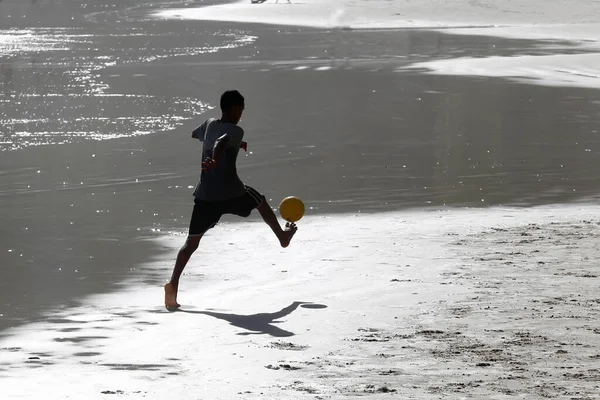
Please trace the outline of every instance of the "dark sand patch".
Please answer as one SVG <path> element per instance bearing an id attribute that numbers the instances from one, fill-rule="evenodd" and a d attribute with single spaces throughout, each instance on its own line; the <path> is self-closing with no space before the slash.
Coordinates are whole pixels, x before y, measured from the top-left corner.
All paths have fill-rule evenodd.
<path id="1" fill-rule="evenodd" d="M 104 339 L 109 339 L 109 337 L 105 336 L 80 336 L 78 337 L 60 338 L 56 338 L 53 340 L 57 342 L 78 343 L 82 343 L 88 341 Z"/>
<path id="2" fill-rule="evenodd" d="M 104 364 L 100 364 L 100 365 L 108 367 L 114 370 L 139 371 L 159 371 L 165 368 L 171 367 L 170 365 L 160 364 L 127 364 L 108 363 Z"/>
<path id="3" fill-rule="evenodd" d="M 264 367 L 271 370 L 279 370 L 294 371 L 299 370 L 302 368 L 300 367 L 289 364 L 284 364 L 272 365 L 270 364 Z"/>
<path id="4" fill-rule="evenodd" d="M 13 352 L 18 352 L 22 350 L 22 348 L 20 347 L 7 347 L 3 348 L 0 348 L 0 351 Z"/>
<path id="5" fill-rule="evenodd" d="M 90 322 L 88 321 L 81 321 L 65 318 L 49 318 L 42 320 L 45 322 L 52 324 L 85 324 Z"/>
<path id="6" fill-rule="evenodd" d="M 64 329 L 59 329 L 58 332 L 75 332 L 80 330 L 83 328 L 62 328 Z"/>
<path id="7" fill-rule="evenodd" d="M 284 350 L 299 351 L 305 350 L 310 346 L 304 345 L 299 345 L 289 342 L 273 342 L 268 345 L 264 347 L 267 347 L 272 348 L 280 350 Z"/>

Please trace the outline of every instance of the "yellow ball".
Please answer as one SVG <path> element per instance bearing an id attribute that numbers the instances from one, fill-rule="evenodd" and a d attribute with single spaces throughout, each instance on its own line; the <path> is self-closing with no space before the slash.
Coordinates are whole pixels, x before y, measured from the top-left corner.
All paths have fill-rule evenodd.
<path id="1" fill-rule="evenodd" d="M 304 204 L 300 199 L 294 196 L 288 196 L 282 200 L 279 206 L 279 212 L 282 218 L 289 222 L 295 222 L 299 220 L 303 217 L 305 209 Z"/>

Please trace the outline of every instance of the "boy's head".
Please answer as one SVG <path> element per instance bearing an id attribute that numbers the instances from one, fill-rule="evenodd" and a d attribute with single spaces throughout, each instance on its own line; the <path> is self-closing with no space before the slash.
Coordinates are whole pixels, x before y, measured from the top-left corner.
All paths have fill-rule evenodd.
<path id="1" fill-rule="evenodd" d="M 231 123 L 237 124 L 241 118 L 243 112 L 245 107 L 245 101 L 243 96 L 236 90 L 228 90 L 223 93 L 220 100 L 220 107 L 222 111 L 223 116 L 227 118 Z"/>

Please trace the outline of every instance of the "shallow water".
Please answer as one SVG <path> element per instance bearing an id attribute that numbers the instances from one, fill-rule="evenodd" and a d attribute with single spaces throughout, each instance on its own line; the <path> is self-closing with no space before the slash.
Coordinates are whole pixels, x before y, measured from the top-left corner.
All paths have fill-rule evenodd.
<path id="1" fill-rule="evenodd" d="M 122 3 L 108 0 L 91 3 L 73 0 L 61 2 L 34 2 L 25 4 L 12 1 L 0 3 L 4 13 L 1 26 L 9 26 L 1 31 L 0 40 L 2 95 L 2 131 L 0 135 L 0 151 L 15 150 L 30 146 L 72 143 L 87 139 L 102 140 L 134 136 L 175 129 L 181 122 L 209 109 L 207 102 L 197 96 L 182 97 L 175 95 L 150 94 L 142 92 L 133 93 L 107 84 L 100 74 L 112 67 L 124 67 L 132 71 L 136 66 L 182 55 L 195 56 L 251 44 L 254 38 L 231 29 L 212 27 L 208 29 L 178 29 L 175 24 L 159 24 L 138 22 L 141 5 L 134 6 L 132 1 Z M 68 25 L 46 26 L 60 16 L 62 11 L 73 13 Z M 41 22 L 35 22 L 35 15 L 47 11 L 51 13 L 49 17 L 39 15 Z M 129 79 L 135 79 L 141 75 L 134 72 L 127 75 Z"/>
<path id="2" fill-rule="evenodd" d="M 305 200 L 309 213 L 376 212 L 418 207 L 528 205 L 579 200 L 597 196 L 599 93 L 593 90 L 529 86 L 492 79 L 429 76 L 399 69 L 413 62 L 447 57 L 526 54 L 547 54 L 557 49 L 532 41 L 458 36 L 422 31 L 329 31 L 146 19 L 147 6 L 104 0 L 85 7 L 77 0 L 31 2 L 23 19 L 6 19 L 7 5 L 25 7 L 25 3 L 5 0 L 0 4 L 3 39 L 1 113 L 0 192 L 0 284 L 0 330 L 36 316 L 42 310 L 77 299 L 84 294 L 111 290 L 124 278 L 137 274 L 138 263 L 163 251 L 142 239 L 167 232 L 185 230 L 191 210 L 191 190 L 198 177 L 200 146 L 188 133 L 208 115 L 214 116 L 219 94 L 226 88 L 240 88 L 248 101 L 243 121 L 250 152 L 240 157 L 239 168 L 243 180 L 266 194 L 273 204 L 291 193 Z M 165 277 L 147 276 L 147 284 L 158 286 Z M 18 41 L 18 52 L 5 43 Z"/>

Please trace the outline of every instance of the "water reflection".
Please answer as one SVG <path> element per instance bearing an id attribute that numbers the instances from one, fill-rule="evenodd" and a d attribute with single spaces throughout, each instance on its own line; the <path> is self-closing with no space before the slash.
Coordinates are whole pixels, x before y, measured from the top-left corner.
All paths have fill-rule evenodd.
<path id="1" fill-rule="evenodd" d="M 29 28 L 24 29 L 12 28 L 0 32 L 0 68 L 4 100 L 0 122 L 4 128 L 0 131 L 0 151 L 15 150 L 31 146 L 70 143 L 86 139 L 99 140 L 119 138 L 172 130 L 191 117 L 203 113 L 210 107 L 207 101 L 194 96 L 164 96 L 159 93 L 152 93 L 143 85 L 124 91 L 117 85 L 111 86 L 108 81 L 118 79 L 139 79 L 147 74 L 139 74 L 135 68 L 129 68 L 111 76 L 104 71 L 120 66 L 137 66 L 175 57 L 188 57 L 213 53 L 250 44 L 255 38 L 240 32 L 230 30 L 201 33 L 159 28 L 153 32 L 142 32 L 138 27 L 125 24 L 110 26 L 90 24 L 84 27 Z M 63 6 L 62 2 L 42 6 Z M 71 1 L 71 5 L 77 5 L 78 1 Z"/>

